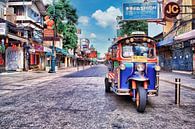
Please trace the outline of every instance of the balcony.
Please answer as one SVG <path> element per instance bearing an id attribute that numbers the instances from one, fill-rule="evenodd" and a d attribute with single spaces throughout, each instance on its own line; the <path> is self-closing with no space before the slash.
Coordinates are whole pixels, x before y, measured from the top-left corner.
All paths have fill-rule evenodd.
<path id="1" fill-rule="evenodd" d="M 16 23 L 16 15 L 14 13 L 14 9 L 12 8 L 8 8 L 6 9 L 5 20 L 6 20 L 14 24 Z"/>
<path id="2" fill-rule="evenodd" d="M 5 5 L 1 2 L 0 3 L 0 18 L 3 19 L 4 19 L 4 9 Z"/>

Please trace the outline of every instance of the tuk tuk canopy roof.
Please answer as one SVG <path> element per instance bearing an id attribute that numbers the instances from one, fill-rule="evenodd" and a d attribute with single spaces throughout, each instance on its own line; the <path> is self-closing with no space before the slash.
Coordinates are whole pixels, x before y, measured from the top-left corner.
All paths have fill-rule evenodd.
<path id="1" fill-rule="evenodd" d="M 112 44 L 110 48 L 112 48 L 114 46 L 118 45 L 120 43 L 125 43 L 125 42 L 128 38 L 130 40 L 132 38 L 136 39 L 141 38 L 146 38 L 152 40 L 154 42 L 155 42 L 157 41 L 153 38 L 146 35 L 133 35 L 126 37 L 116 41 L 114 44 Z M 146 40 L 146 42 L 147 42 L 147 41 Z M 133 43 L 133 42 L 132 41 L 132 43 Z"/>

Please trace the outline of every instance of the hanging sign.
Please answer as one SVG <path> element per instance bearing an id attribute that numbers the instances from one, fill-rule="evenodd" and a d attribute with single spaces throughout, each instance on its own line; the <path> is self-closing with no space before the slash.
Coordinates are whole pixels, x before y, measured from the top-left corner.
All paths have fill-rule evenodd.
<path id="1" fill-rule="evenodd" d="M 173 18 L 177 17 L 180 12 L 180 8 L 178 4 L 174 2 L 170 2 L 165 6 L 164 11 L 165 16 L 169 18 Z"/>

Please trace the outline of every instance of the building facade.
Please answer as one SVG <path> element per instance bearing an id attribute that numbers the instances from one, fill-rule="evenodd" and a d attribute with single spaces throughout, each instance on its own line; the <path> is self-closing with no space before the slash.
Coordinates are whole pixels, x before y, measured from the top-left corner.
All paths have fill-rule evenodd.
<path id="1" fill-rule="evenodd" d="M 162 69 L 172 71 L 179 72 L 192 73 L 195 71 L 194 58 L 194 49 L 195 29 L 195 17 L 194 12 L 195 14 L 195 9 L 194 4 L 195 6 L 195 1 L 193 0 L 179 0 L 177 1 L 180 6 L 181 10 L 180 14 L 178 15 L 176 19 L 171 19 L 173 20 L 166 21 L 166 25 L 164 26 L 163 35 L 164 37 L 162 41 L 158 43 L 159 51 L 159 59 Z"/>
<path id="2" fill-rule="evenodd" d="M 36 69 L 43 70 L 44 68 L 44 61 L 45 59 L 43 41 L 43 17 L 46 13 L 45 7 L 42 1 L 43 0 L 38 0 L 34 1 L 30 0 L 9 0 L 8 5 L 9 8 L 12 8 L 13 11 L 16 16 L 16 24 L 18 28 L 20 31 L 19 35 L 27 39 L 27 41 L 21 46 L 23 46 L 24 58 L 24 68 L 25 70 Z"/>
<path id="3" fill-rule="evenodd" d="M 4 50 L 0 52 L 0 71 L 12 70 L 16 71 L 20 71 L 24 69 L 23 59 L 24 57 L 23 50 L 23 46 L 27 40 L 26 38 L 20 35 L 21 31 L 17 29 L 16 20 L 16 16 L 14 13 L 14 9 L 9 7 L 7 2 L 6 1 L 2 1 L 0 4 L 0 43 L 1 49 L 4 48 Z"/>

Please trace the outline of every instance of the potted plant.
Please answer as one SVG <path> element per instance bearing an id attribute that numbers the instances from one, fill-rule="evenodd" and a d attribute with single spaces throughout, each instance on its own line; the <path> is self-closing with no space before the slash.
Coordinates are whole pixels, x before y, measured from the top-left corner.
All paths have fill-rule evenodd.
<path id="1" fill-rule="evenodd" d="M 0 45 L 0 53 L 5 53 L 5 46 L 4 45 Z"/>

